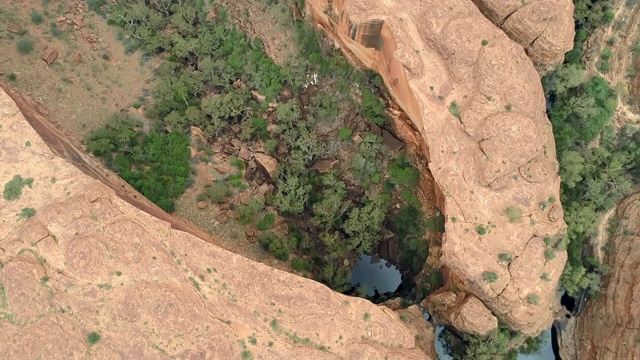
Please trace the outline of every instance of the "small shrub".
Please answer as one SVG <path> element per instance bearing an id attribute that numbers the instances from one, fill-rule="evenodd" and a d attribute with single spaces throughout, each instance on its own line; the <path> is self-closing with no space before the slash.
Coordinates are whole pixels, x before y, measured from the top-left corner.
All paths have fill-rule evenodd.
<path id="1" fill-rule="evenodd" d="M 401 154 L 389 167 L 389 173 L 391 181 L 396 184 L 411 188 L 417 186 L 419 179 L 419 174 L 418 170 L 411 165 L 409 158 Z"/>
<path id="2" fill-rule="evenodd" d="M 33 180 L 32 178 L 23 179 L 20 175 L 15 175 L 12 180 L 6 183 L 3 192 L 3 198 L 8 201 L 12 201 L 18 199 L 22 194 L 22 190 L 25 185 L 31 187 Z"/>
<path id="3" fill-rule="evenodd" d="M 50 25 L 50 31 L 53 37 L 60 38 L 63 34 L 63 33 L 60 29 L 55 22 L 51 22 Z"/>
<path id="4" fill-rule="evenodd" d="M 543 273 L 540 278 L 544 281 L 548 282 L 551 281 L 551 280 L 548 275 L 547 273 Z"/>
<path id="5" fill-rule="evenodd" d="M 257 230 L 261 231 L 265 231 L 269 229 L 274 223 L 275 219 L 275 215 L 271 213 L 269 213 L 264 216 L 256 226 Z"/>
<path id="6" fill-rule="evenodd" d="M 350 139 L 352 134 L 352 130 L 350 128 L 342 127 L 339 131 L 339 139 L 345 141 Z"/>
<path id="7" fill-rule="evenodd" d="M 456 102 L 457 101 L 454 101 L 449 105 L 448 110 L 451 114 L 459 120 L 461 120 L 460 109 L 460 108 Z"/>
<path id="8" fill-rule="evenodd" d="M 517 207 L 511 206 L 506 209 L 506 215 L 511 223 L 516 223 L 520 222 L 523 213 L 521 209 Z"/>
<path id="9" fill-rule="evenodd" d="M 544 240 L 543 240 L 546 245 L 550 245 L 552 242 L 553 241 L 551 237 L 545 237 Z"/>
<path id="10" fill-rule="evenodd" d="M 230 159 L 230 164 L 235 167 L 240 171 L 241 171 L 245 168 L 245 164 L 244 161 L 236 157 L 232 157 L 231 161 Z"/>
<path id="11" fill-rule="evenodd" d="M 404 314 L 401 314 L 400 319 L 404 322 L 408 322 L 409 320 L 409 319 L 408 315 Z"/>
<path id="12" fill-rule="evenodd" d="M 483 272 L 483 279 L 489 283 L 495 283 L 499 278 L 499 276 L 494 272 L 490 271 L 487 271 Z"/>
<path id="13" fill-rule="evenodd" d="M 291 261 L 291 267 L 295 270 L 301 272 L 311 272 L 313 268 L 313 264 L 309 262 L 299 258 L 293 258 Z"/>
<path id="14" fill-rule="evenodd" d="M 535 294 L 531 294 L 527 295 L 527 299 L 526 297 L 528 303 L 534 305 L 538 305 L 540 300 L 539 296 Z"/>
<path id="15" fill-rule="evenodd" d="M 9 73 L 7 76 L 7 80 L 10 82 L 15 82 L 17 79 L 17 75 L 14 73 Z"/>
<path id="16" fill-rule="evenodd" d="M 32 9 L 31 14 L 31 20 L 34 24 L 38 25 L 44 22 L 43 17 L 39 12 L 34 9 Z"/>
<path id="17" fill-rule="evenodd" d="M 611 69 L 611 65 L 608 61 L 604 60 L 600 60 L 596 62 L 596 66 L 597 70 L 603 73 L 607 73 Z"/>
<path id="18" fill-rule="evenodd" d="M 268 153 L 274 153 L 276 149 L 278 144 L 277 140 L 273 139 L 270 139 L 266 141 L 265 147 Z"/>
<path id="19" fill-rule="evenodd" d="M 476 228 L 477 233 L 481 235 L 483 235 L 487 233 L 487 229 L 482 225 L 478 225 Z"/>
<path id="20" fill-rule="evenodd" d="M 93 332 L 89 334 L 87 338 L 87 342 L 91 345 L 94 345 L 99 342 L 101 338 L 99 334 L 97 332 Z"/>
<path id="21" fill-rule="evenodd" d="M 505 261 L 509 262 L 513 261 L 513 257 L 511 254 L 507 253 L 501 253 L 498 255 L 498 259 L 502 261 Z"/>
<path id="22" fill-rule="evenodd" d="M 251 223 L 256 223 L 258 214 L 262 211 L 264 207 L 264 203 L 257 199 L 251 199 L 247 205 L 238 206 L 236 209 L 236 217 L 239 222 L 244 225 Z"/>
<path id="23" fill-rule="evenodd" d="M 482 46 L 484 46 L 488 45 L 489 41 L 488 43 L 488 40 L 484 39 L 482 41 Z"/>
<path id="24" fill-rule="evenodd" d="M 224 203 L 228 197 L 232 196 L 232 192 L 225 183 L 219 182 L 214 182 L 205 192 L 206 196 L 212 201 L 216 203 Z"/>
<path id="25" fill-rule="evenodd" d="M 553 260 L 556 256 L 556 255 L 555 251 L 551 250 L 552 249 L 547 249 L 545 252 L 545 258 L 548 260 Z"/>
<path id="26" fill-rule="evenodd" d="M 600 56 L 602 58 L 600 59 L 606 60 L 610 59 L 613 54 L 611 50 L 612 49 L 607 48 L 603 50 Z"/>
<path id="27" fill-rule="evenodd" d="M 363 316 L 363 320 L 366 322 L 370 321 L 371 316 L 370 315 L 368 312 L 365 312 Z"/>
<path id="28" fill-rule="evenodd" d="M 20 54 L 28 54 L 32 52 L 34 48 L 34 44 L 33 41 L 26 39 L 22 39 L 17 42 L 17 49 Z"/>
<path id="29" fill-rule="evenodd" d="M 26 207 L 25 209 L 24 207 L 18 215 L 20 219 L 24 219 L 32 217 L 35 215 L 36 211 L 35 209 Z"/>
<path id="30" fill-rule="evenodd" d="M 287 244 L 280 238 L 272 232 L 267 232 L 259 236 L 258 240 L 261 246 L 266 250 L 277 258 L 286 262 L 289 258 L 289 249 Z"/>
<path id="31" fill-rule="evenodd" d="M 508 103 L 510 104 L 506 104 L 505 106 L 505 110 L 507 111 L 511 111 L 512 109 L 512 104 Z"/>

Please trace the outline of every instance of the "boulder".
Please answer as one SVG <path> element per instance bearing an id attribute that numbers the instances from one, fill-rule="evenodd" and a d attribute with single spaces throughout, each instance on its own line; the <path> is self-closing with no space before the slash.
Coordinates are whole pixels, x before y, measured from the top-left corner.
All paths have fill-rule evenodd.
<path id="1" fill-rule="evenodd" d="M 405 144 L 395 136 L 388 131 L 387 130 L 383 130 L 382 134 L 383 140 L 383 144 L 391 150 L 395 152 L 397 152 L 401 150 L 405 147 Z"/>
<path id="2" fill-rule="evenodd" d="M 278 167 L 278 163 L 276 159 L 266 154 L 262 153 L 255 153 L 254 156 L 256 162 L 271 178 Z"/>
<path id="3" fill-rule="evenodd" d="M 48 46 L 43 52 L 41 58 L 48 64 L 46 65 L 50 65 L 54 62 L 55 62 L 58 57 L 58 51 L 52 47 Z"/>
<path id="4" fill-rule="evenodd" d="M 249 160 L 252 154 L 251 153 L 247 148 L 246 146 L 242 146 L 237 156 L 238 158 L 246 161 Z"/>
<path id="5" fill-rule="evenodd" d="M 310 169 L 315 170 L 322 174 L 326 173 L 335 167 L 339 160 L 335 159 L 326 159 L 324 160 L 320 160 L 315 163 Z"/>
<path id="6" fill-rule="evenodd" d="M 208 203 L 204 201 L 201 201 L 197 203 L 197 205 L 198 209 L 202 210 L 206 208 L 208 204 Z"/>

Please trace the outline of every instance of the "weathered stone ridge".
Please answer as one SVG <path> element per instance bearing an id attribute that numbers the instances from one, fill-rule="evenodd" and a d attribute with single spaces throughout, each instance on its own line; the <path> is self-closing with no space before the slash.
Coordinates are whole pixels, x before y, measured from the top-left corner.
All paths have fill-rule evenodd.
<path id="1" fill-rule="evenodd" d="M 576 358 L 582 360 L 601 360 L 640 359 L 640 307 L 638 303 L 640 296 L 640 231 L 640 193 L 636 193 L 620 203 L 616 211 L 616 229 L 614 234 L 610 237 L 604 263 L 611 268 L 611 272 L 604 280 L 601 291 L 595 300 L 588 301 L 584 310 L 577 320 L 575 335 L 576 353 Z"/>
<path id="2" fill-rule="evenodd" d="M 551 126 L 545 114 L 545 100 L 538 73 L 523 49 L 486 18 L 470 0 L 378 1 L 350 0 L 312 0 L 307 3 L 316 23 L 335 39 L 350 59 L 381 74 L 393 98 L 409 117 L 429 163 L 429 167 L 436 182 L 440 208 L 446 216 L 446 233 L 444 237 L 441 262 L 449 279 L 449 284 L 476 296 L 494 314 L 513 328 L 529 335 L 536 335 L 552 324 L 554 311 L 559 304 L 556 289 L 567 255 L 561 250 L 553 260 L 546 260 L 543 238 L 555 236 L 564 226 L 562 207 L 558 200 L 560 181 Z M 366 46 L 360 41 L 359 24 L 383 21 L 379 32 L 383 48 Z M 488 324 L 465 323 L 466 330 L 485 334 Z M 505 213 L 510 207 L 521 211 L 523 217 L 509 219 Z M 485 275 L 490 272 L 498 276 L 494 282 L 487 281 Z M 512 260 L 500 260 L 499 254 L 507 254 Z M 484 313 L 475 303 L 472 312 Z M 532 304 L 531 297 L 537 297 L 537 304 Z M 493 324 L 492 316 L 484 316 Z M 461 313 L 448 309 L 453 314 Z"/>
<path id="3" fill-rule="evenodd" d="M 542 69 L 548 70 L 563 62 L 564 54 L 572 49 L 575 32 L 573 14 L 574 7 L 572 0 L 531 0 L 527 1 L 515 0 L 472 0 L 482 13 L 494 23 L 502 28 L 510 38 L 522 45 L 533 62 Z"/>
<path id="4" fill-rule="evenodd" d="M 359 298 L 352 298 L 333 292 L 322 284 L 268 267 L 216 247 L 189 233 L 198 231 L 164 213 L 134 192 L 149 210 L 143 211 L 131 204 L 139 200 L 122 197 L 121 193 L 88 175 L 102 171 L 98 164 L 67 144 L 68 158 L 58 157 L 65 141 L 45 125 L 36 133 L 33 122 L 43 121 L 30 107 L 24 116 L 11 98 L 0 87 L 0 186 L 17 175 L 33 180 L 31 187 L 25 186 L 20 197 L 12 202 L 0 198 L 0 352 L 5 359 L 242 359 L 433 359 L 433 331 L 416 306 L 405 310 L 402 321 L 397 313 Z M 35 209 L 34 217 L 22 218 L 17 215 L 25 208 Z M 94 331 L 101 339 L 91 346 L 86 338 Z M 97 177 L 118 178 L 108 171 Z M 20 98 L 21 107 L 30 104 Z"/>

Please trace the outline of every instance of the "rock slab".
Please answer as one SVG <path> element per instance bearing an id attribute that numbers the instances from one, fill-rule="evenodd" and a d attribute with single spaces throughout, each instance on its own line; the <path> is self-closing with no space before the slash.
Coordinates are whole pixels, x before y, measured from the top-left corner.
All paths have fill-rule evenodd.
<path id="1" fill-rule="evenodd" d="M 351 298 L 334 292 L 320 283 L 280 271 L 219 248 L 205 241 L 209 237 L 198 229 L 163 212 L 134 191 L 125 192 L 126 184 L 60 136 L 31 102 L 12 92 L 20 107 L 0 88 L 0 187 L 17 175 L 33 179 L 31 188 L 25 187 L 19 199 L 11 201 L 0 198 L 0 352 L 6 359 L 242 359 L 432 359 L 433 331 L 416 308 L 410 322 L 402 321 L 397 313 L 359 298 Z M 26 219 L 17 216 L 25 208 L 35 209 L 35 215 Z M 91 333 L 99 334 L 100 340 L 90 346 L 88 339 Z"/>
<path id="2" fill-rule="evenodd" d="M 451 289 L 455 287 L 478 298 L 499 320 L 528 335 L 536 335 L 550 326 L 559 303 L 556 290 L 567 255 L 562 251 L 552 260 L 546 261 L 541 238 L 554 236 L 564 228 L 559 193 L 560 180 L 551 125 L 545 115 L 545 99 L 538 72 L 522 47 L 484 16 L 471 0 L 376 1 L 364 0 L 310 0 L 305 3 L 316 24 L 330 35 L 353 63 L 372 69 L 381 75 L 394 100 L 410 120 L 405 129 L 423 151 L 436 184 L 437 203 L 446 218 L 441 260 Z M 505 214 L 509 207 L 518 207 L 524 216 L 512 223 Z M 511 254 L 514 264 L 505 264 L 498 256 L 503 253 Z M 494 272 L 498 281 L 487 282 L 483 273 Z M 526 299 L 533 295 L 540 297 L 537 305 L 530 304 Z M 487 329 L 479 328 L 473 332 L 482 333 Z M 540 278 L 546 273 L 550 281 Z"/>

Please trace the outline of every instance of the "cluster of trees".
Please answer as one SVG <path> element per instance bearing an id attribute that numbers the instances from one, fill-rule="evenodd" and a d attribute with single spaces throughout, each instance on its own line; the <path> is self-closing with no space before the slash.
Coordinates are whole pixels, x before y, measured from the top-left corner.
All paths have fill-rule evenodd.
<path id="1" fill-rule="evenodd" d="M 442 331 L 439 335 L 445 345 L 445 350 L 451 358 L 458 359 L 491 360 L 497 359 L 510 360 L 516 360 L 519 354 L 534 354 L 538 352 L 545 342 L 542 335 L 524 340 L 522 334 L 513 331 L 505 324 L 499 322 L 499 327 L 487 336 L 481 336 L 466 334 L 458 336 L 447 330 Z"/>
<path id="2" fill-rule="evenodd" d="M 355 70 L 335 49 L 326 50 L 321 47 L 317 32 L 308 24 L 294 21 L 285 2 L 268 4 L 281 7 L 297 45 L 285 67 L 277 66 L 265 53 L 260 39 L 251 39 L 233 26 L 224 8 L 216 7 L 216 16 L 207 18 L 203 0 L 131 0 L 110 4 L 100 0 L 93 0 L 90 6 L 98 11 L 107 10 L 108 22 L 122 28 L 128 35 L 128 46 L 151 55 L 160 54 L 167 60 L 157 69 L 157 84 L 153 92 L 154 101 L 146 115 L 156 120 L 159 128 L 170 128 L 172 132 L 139 133 L 132 119 L 116 116 L 87 140 L 87 147 L 147 197 L 169 211 L 173 208 L 172 199 L 184 191 L 189 172 L 182 153 L 190 126 L 198 126 L 212 141 L 219 137 L 227 125 L 240 124 L 242 140 L 263 141 L 280 163 L 275 179 L 276 191 L 263 202 L 237 208 L 240 222 L 260 227 L 264 231 L 259 240 L 263 247 L 285 261 L 293 253 L 296 267 L 312 272 L 319 280 L 340 291 L 350 288 L 348 271 L 342 263 L 345 258 L 373 250 L 382 238 L 382 231 L 388 223 L 399 234 L 403 256 L 412 269 L 419 271 L 426 257 L 424 216 L 413 190 L 418 181 L 418 174 L 406 157 L 396 158 L 382 146 L 382 138 L 373 134 L 363 134 L 361 144 L 356 144 L 347 136 L 337 139 L 320 134 L 318 129 L 337 120 L 338 116 L 355 108 L 366 121 L 383 126 L 387 118 L 377 94 L 382 83 L 378 77 Z M 327 157 L 341 158 L 345 147 L 356 152 L 346 165 L 322 175 L 312 173 L 308 169 L 319 159 Z M 269 230 L 271 223 L 265 210 L 265 205 L 271 205 L 290 222 L 288 234 L 283 236 Z M 216 183 L 215 188 L 202 196 L 215 201 L 224 201 L 230 192 L 224 183 Z M 272 100 L 279 101 L 271 131 L 267 130 L 268 121 L 260 117 Z M 315 74 L 323 90 L 305 92 L 310 74 Z M 310 97 L 308 106 L 303 110 L 297 96 L 302 90 Z M 403 206 L 397 215 L 390 214 L 390 205 L 399 203 Z M 288 100 L 280 95 L 285 87 L 293 93 Z M 259 102 L 252 89 L 267 97 Z M 287 155 L 275 154 L 280 147 L 286 147 Z M 163 162 L 156 162 L 161 153 Z"/>
<path id="3" fill-rule="evenodd" d="M 640 133 L 636 127 L 627 125 L 619 129 L 609 124 L 617 104 L 617 96 L 606 81 L 598 76 L 588 77 L 584 65 L 582 43 L 586 40 L 588 32 L 613 20 L 610 10 L 611 0 L 601 1 L 580 0 L 575 2 L 575 15 L 578 28 L 574 49 L 567 55 L 565 63 L 542 80 L 551 106 L 548 113 L 553 126 L 562 181 L 561 192 L 567 226 L 568 249 L 569 259 L 562 277 L 561 285 L 571 296 L 578 296 L 581 291 L 586 289 L 593 293 L 599 289 L 601 271 L 593 260 L 585 257 L 587 239 L 594 235 L 594 225 L 605 211 L 613 207 L 620 198 L 630 193 L 636 184 L 640 170 Z"/>
<path id="4" fill-rule="evenodd" d="M 147 198 L 169 213 L 174 210 L 174 200 L 184 192 L 190 180 L 190 158 L 189 139 L 187 135 L 175 132 L 169 134 L 157 131 L 145 133 L 140 130 L 142 124 L 139 120 L 125 115 L 115 114 L 110 117 L 104 127 L 98 129 L 90 134 L 85 141 L 87 150 L 104 160 L 105 164 Z"/>

